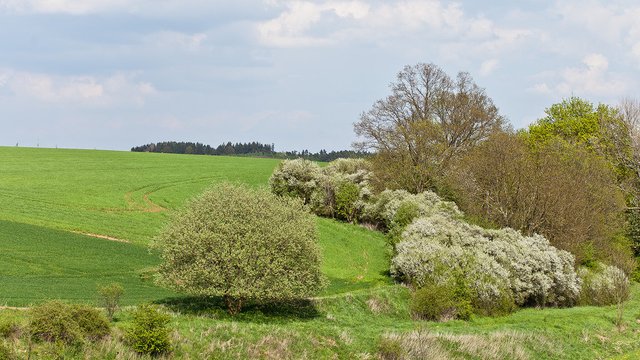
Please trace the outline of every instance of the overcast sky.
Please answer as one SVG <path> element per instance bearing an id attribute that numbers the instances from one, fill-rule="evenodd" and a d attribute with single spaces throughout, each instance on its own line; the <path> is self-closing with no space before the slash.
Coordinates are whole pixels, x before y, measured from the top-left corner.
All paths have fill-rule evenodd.
<path id="1" fill-rule="evenodd" d="M 377 100 L 389 94 L 388 85 L 404 65 L 433 61 L 453 77 L 458 71 L 468 71 L 517 129 L 541 117 L 546 107 L 571 95 L 614 105 L 623 96 L 640 97 L 640 2 L 633 0 L 590 1 L 586 0 L 465 1 L 409 0 L 405 1 L 167 0 L 0 0 L 0 145 L 112 149 L 128 150 L 131 146 L 164 140 L 195 141 L 216 145 L 224 141 L 257 141 L 276 144 L 276 150 L 303 149 L 347 149 L 355 139 L 351 124 Z"/>

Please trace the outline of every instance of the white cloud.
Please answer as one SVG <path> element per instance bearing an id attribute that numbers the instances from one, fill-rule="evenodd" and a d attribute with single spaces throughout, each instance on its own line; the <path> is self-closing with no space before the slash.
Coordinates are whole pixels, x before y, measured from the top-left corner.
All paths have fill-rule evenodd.
<path id="1" fill-rule="evenodd" d="M 631 86 L 628 80 L 617 74 L 609 71 L 609 64 L 608 60 L 604 55 L 597 53 L 592 53 L 584 57 L 582 61 L 583 66 L 577 67 L 569 67 L 559 72 L 553 72 L 546 77 L 558 79 L 558 81 L 550 80 L 546 82 L 535 84 L 530 90 L 535 92 L 544 94 L 566 96 L 574 94 L 579 95 L 593 95 L 606 97 L 610 98 L 620 96 L 626 93 Z"/>
<path id="2" fill-rule="evenodd" d="M 320 1 L 295 0 L 291 1 L 270 1 L 269 4 L 283 9 L 277 17 L 256 24 L 259 39 L 264 45 L 276 47 L 292 47 L 325 45 L 356 40 L 373 41 L 380 41 L 412 35 L 445 42 L 449 39 L 457 39 L 456 43 L 465 42 L 464 49 L 469 42 L 482 46 L 484 51 L 498 51 L 531 35 L 530 30 L 499 27 L 492 21 L 482 16 L 467 16 L 461 5 L 454 3 L 447 3 L 437 0 L 409 0 L 386 2 L 342 1 L 326 0 Z M 457 50 L 455 43 L 451 48 Z"/>
<path id="3" fill-rule="evenodd" d="M 609 44 L 621 46 L 622 52 L 632 56 L 640 67 L 640 50 L 637 49 L 640 45 L 640 5 L 637 1 L 628 1 L 622 0 L 605 2 L 568 0 L 557 0 L 554 9 L 554 13 L 560 16 L 566 24 L 587 32 L 589 38 L 602 40 Z"/>
<path id="4" fill-rule="evenodd" d="M 130 103 L 142 106 L 146 97 L 156 94 L 157 90 L 150 83 L 136 80 L 132 75 L 118 74 L 108 77 L 100 78 L 89 76 L 58 76 L 39 73 L 25 72 L 8 69 L 0 70 L 0 88 L 6 88 L 13 96 L 35 100 L 46 103 L 57 104 L 96 105 L 110 105 Z"/>
<path id="5" fill-rule="evenodd" d="M 0 0 L 0 9 L 19 12 L 57 13 L 65 13 L 77 15 L 106 11 L 131 6 L 132 1 L 122 0 Z"/>

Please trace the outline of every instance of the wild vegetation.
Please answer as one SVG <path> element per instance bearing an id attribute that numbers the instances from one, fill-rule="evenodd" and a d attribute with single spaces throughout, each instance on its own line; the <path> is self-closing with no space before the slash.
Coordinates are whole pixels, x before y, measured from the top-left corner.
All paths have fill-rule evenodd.
<path id="1" fill-rule="evenodd" d="M 12 266 L 1 269 L 4 304 L 33 307 L 0 309 L 0 358 L 377 358 L 475 358 L 520 359 L 599 358 L 640 352 L 636 334 L 640 330 L 638 286 L 628 281 L 636 266 L 632 251 L 638 224 L 635 214 L 638 180 L 637 156 L 638 106 L 630 100 L 615 108 L 572 98 L 549 107 L 547 116 L 523 131 L 513 132 L 485 92 L 464 72 L 453 79 L 432 63 L 405 67 L 391 86 L 391 95 L 375 104 L 354 126 L 363 139 L 362 148 L 376 150 L 371 159 L 339 159 L 323 166 L 304 159 L 278 161 L 263 159 L 45 149 L 0 148 L 0 198 L 0 249 Z M 80 304 L 101 302 L 103 310 Z M 154 280 L 174 290 L 160 288 Z M 156 239 L 152 252 L 146 247 Z"/>

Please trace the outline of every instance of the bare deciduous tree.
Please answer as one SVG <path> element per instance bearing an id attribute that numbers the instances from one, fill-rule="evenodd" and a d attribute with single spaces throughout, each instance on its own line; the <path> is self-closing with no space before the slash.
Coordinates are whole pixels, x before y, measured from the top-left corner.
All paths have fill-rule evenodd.
<path id="1" fill-rule="evenodd" d="M 420 63 L 414 66 L 406 66 L 397 76 L 396 82 L 391 84 L 391 95 L 376 102 L 370 110 L 362 114 L 359 121 L 354 124 L 355 133 L 364 140 L 355 144 L 357 148 L 376 151 L 378 155 L 374 160 L 375 171 L 384 187 L 403 188 L 415 192 L 419 192 L 435 187 L 437 180 L 451 159 L 473 147 L 493 133 L 502 129 L 504 120 L 491 100 L 482 88 L 475 84 L 468 73 L 460 72 L 454 80 L 436 65 Z"/>

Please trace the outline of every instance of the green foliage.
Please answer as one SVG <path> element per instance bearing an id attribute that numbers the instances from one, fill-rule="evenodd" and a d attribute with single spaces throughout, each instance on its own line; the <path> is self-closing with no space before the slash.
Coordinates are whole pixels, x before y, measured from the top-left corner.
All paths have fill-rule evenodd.
<path id="1" fill-rule="evenodd" d="M 116 311 L 119 307 L 121 298 L 124 292 L 124 289 L 122 285 L 118 283 L 113 283 L 98 287 L 98 293 L 100 301 L 101 306 L 105 308 L 107 315 L 110 320 L 113 320 L 113 316 Z"/>
<path id="2" fill-rule="evenodd" d="M 76 345 L 80 344 L 85 340 L 94 340 L 102 338 L 108 335 L 110 331 L 109 323 L 105 316 L 98 310 L 84 305 L 74 305 L 68 304 L 58 301 L 52 301 L 33 307 L 30 311 L 30 315 L 29 330 L 33 338 L 42 341 L 61 343 L 71 345 Z"/>
<path id="3" fill-rule="evenodd" d="M 357 215 L 358 209 L 356 204 L 360 197 L 360 190 L 357 184 L 349 182 L 344 182 L 339 185 L 336 194 L 336 215 L 340 218 L 352 223 L 357 220 Z"/>
<path id="4" fill-rule="evenodd" d="M 149 305 L 139 305 L 133 314 L 133 323 L 131 327 L 127 329 L 126 338 L 131 347 L 138 353 L 142 354 L 157 355 L 169 352 L 172 348 L 169 335 L 171 330 L 168 326 L 170 319 L 169 315 L 162 312 L 156 307 Z"/>
<path id="5" fill-rule="evenodd" d="M 411 302 L 411 311 L 418 317 L 426 320 L 437 321 L 443 321 L 455 319 L 468 320 L 473 312 L 470 294 L 465 284 L 461 281 L 457 281 L 441 283 L 431 281 L 427 281 L 419 288 L 414 293 Z"/>
<path id="6" fill-rule="evenodd" d="M 576 97 L 572 97 L 552 106 L 545 110 L 546 116 L 528 127 L 528 138 L 532 146 L 544 145 L 558 138 L 573 144 L 583 145 L 594 153 L 604 157 L 617 169 L 618 175 L 623 176 L 627 170 L 619 157 L 624 154 L 631 155 L 630 141 L 625 126 L 614 107 L 603 104 L 596 106 L 586 100 Z"/>
<path id="7" fill-rule="evenodd" d="M 14 321 L 10 320 L 1 319 L 0 322 L 0 338 L 9 338 L 14 336 L 20 333 L 21 329 L 20 325 Z"/>
<path id="8" fill-rule="evenodd" d="M 580 297 L 580 304 L 600 306 L 618 304 L 625 302 L 629 299 L 630 291 L 630 283 L 628 278 L 624 272 L 615 266 L 606 265 L 598 262 L 590 267 L 583 267 L 579 269 L 579 274 L 582 280 L 582 285 Z"/>
<path id="9" fill-rule="evenodd" d="M 224 183 L 212 188 L 193 200 L 180 212 L 176 213 L 172 221 L 159 237 L 156 245 L 162 252 L 162 262 L 159 272 L 161 282 L 177 290 L 198 296 L 224 296 L 228 301 L 229 311 L 234 313 L 240 310 L 243 301 L 247 299 L 264 302 L 308 297 L 317 294 L 324 284 L 324 278 L 320 270 L 320 255 L 314 218 L 307 212 L 299 199 L 277 196 L 265 190 Z"/>
<path id="10" fill-rule="evenodd" d="M 97 309 L 84 305 L 72 305 L 71 310 L 70 309 L 73 318 L 78 325 L 84 337 L 90 340 L 98 340 L 110 334 L 110 326 L 108 321 L 102 313 Z"/>

